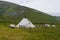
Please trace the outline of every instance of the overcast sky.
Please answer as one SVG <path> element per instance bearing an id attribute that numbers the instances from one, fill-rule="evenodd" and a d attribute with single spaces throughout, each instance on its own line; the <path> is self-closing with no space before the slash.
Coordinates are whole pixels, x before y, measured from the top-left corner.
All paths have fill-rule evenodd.
<path id="1" fill-rule="evenodd" d="M 47 13 L 51 15 L 58 16 L 60 16 L 60 0 L 3 0 L 6 1 L 13 2 L 14 3 L 25 6 L 36 9 L 37 10 Z"/>

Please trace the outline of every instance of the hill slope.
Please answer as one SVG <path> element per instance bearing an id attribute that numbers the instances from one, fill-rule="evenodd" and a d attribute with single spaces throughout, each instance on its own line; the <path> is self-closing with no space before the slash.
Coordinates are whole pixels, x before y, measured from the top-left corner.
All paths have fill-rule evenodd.
<path id="1" fill-rule="evenodd" d="M 51 23 L 49 24 L 53 23 L 57 24 L 58 22 L 58 20 L 54 17 L 45 13 L 41 12 L 42 11 L 37 11 L 37 10 L 26 7 L 12 3 L 3 1 L 0 1 L 0 22 L 2 22 L 7 23 L 5 22 L 12 23 L 17 23 L 24 17 L 26 17 L 34 23 Z"/>

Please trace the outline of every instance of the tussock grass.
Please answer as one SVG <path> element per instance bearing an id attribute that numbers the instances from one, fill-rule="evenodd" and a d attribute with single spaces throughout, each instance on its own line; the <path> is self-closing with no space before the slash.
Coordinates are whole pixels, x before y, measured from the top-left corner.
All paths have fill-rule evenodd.
<path id="1" fill-rule="evenodd" d="M 39 28 L 41 27 L 31 29 L 21 28 L 10 28 L 9 29 L 8 24 L 0 24 L 0 40 L 60 40 L 60 27 L 58 26 L 55 28 L 51 27 L 53 28 L 45 28 L 43 27 Z"/>

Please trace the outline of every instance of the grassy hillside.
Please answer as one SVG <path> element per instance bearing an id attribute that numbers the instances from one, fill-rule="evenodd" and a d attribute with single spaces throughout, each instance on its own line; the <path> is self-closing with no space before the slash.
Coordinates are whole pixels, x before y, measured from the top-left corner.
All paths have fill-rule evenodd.
<path id="1" fill-rule="evenodd" d="M 0 40 L 60 40 L 60 25 L 56 25 L 55 29 L 54 27 L 48 27 L 48 28 L 41 26 L 43 27 L 38 27 L 30 29 L 22 28 L 11 28 L 9 27 L 10 23 L 12 23 L 17 24 L 22 18 L 26 17 L 34 23 L 38 24 L 41 23 L 48 23 L 53 24 L 51 23 L 58 24 L 60 23 L 56 18 L 56 17 L 49 15 L 40 11 L 37 11 L 37 10 L 26 7 L 15 4 L 7 2 L 1 1 L 0 2 Z"/>
<path id="2" fill-rule="evenodd" d="M 0 23 L 4 22 L 3 23 L 9 22 L 7 23 L 17 23 L 24 17 L 26 17 L 34 23 L 48 23 L 53 24 L 51 23 L 58 24 L 60 23 L 55 17 L 54 17 L 43 12 L 35 10 L 36 9 L 32 9 L 27 7 L 22 6 L 12 3 L 1 1 L 0 2 Z"/>
<path id="3" fill-rule="evenodd" d="M 52 27 L 45 28 L 43 27 L 39 28 L 41 27 L 37 28 L 30 29 L 20 28 L 12 28 L 14 29 L 10 28 L 9 28 L 8 24 L 4 23 L 6 24 L 3 23 L 0 23 L 0 40 L 60 40 L 60 26 L 58 25 L 56 25 L 56 28 Z"/>

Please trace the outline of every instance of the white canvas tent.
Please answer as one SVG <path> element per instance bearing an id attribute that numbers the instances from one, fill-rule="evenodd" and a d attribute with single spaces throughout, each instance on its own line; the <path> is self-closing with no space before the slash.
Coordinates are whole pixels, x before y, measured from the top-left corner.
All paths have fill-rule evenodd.
<path id="1" fill-rule="evenodd" d="M 33 28 L 36 26 L 32 24 L 31 21 L 26 18 L 23 18 L 17 25 L 16 27 L 20 27 L 31 28 L 29 27 Z"/>

